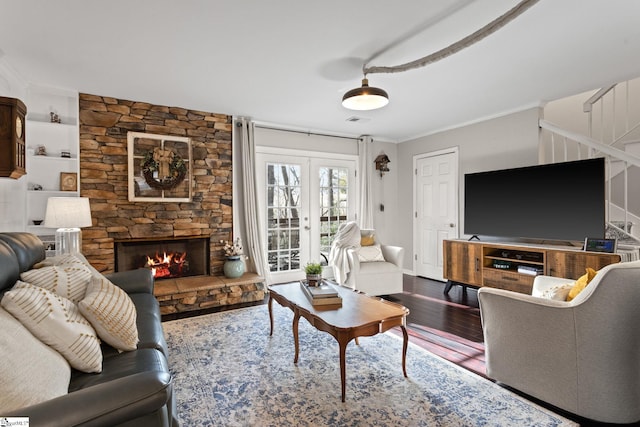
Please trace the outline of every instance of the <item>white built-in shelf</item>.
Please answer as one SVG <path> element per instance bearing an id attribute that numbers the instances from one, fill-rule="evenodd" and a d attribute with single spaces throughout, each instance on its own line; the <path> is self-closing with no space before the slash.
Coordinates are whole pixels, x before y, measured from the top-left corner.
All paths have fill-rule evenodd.
<path id="1" fill-rule="evenodd" d="M 42 225 L 37 226 L 31 221 L 44 219 L 48 197 L 79 197 L 80 191 L 60 191 L 61 173 L 76 173 L 77 189 L 80 189 L 79 178 L 79 101 L 77 91 L 37 85 L 30 85 L 27 89 L 28 112 L 26 118 L 27 169 L 26 182 L 27 196 L 25 200 L 26 205 L 25 228 L 39 235 L 51 234 L 53 230 Z M 47 155 L 36 155 L 39 146 L 44 146 Z M 60 123 L 52 122 L 50 111 L 58 115 Z M 28 190 L 35 185 L 41 186 L 44 190 Z M 69 153 L 71 157 L 61 157 L 63 151 Z"/>
<path id="2" fill-rule="evenodd" d="M 51 122 L 49 116 L 45 116 L 41 114 L 28 114 L 26 119 L 29 124 L 36 126 L 47 126 L 47 127 L 63 129 L 68 128 L 77 128 L 76 118 L 62 118 L 62 122 L 58 123 L 54 122 Z"/>
<path id="3" fill-rule="evenodd" d="M 69 157 L 62 157 L 58 155 L 49 155 L 51 154 L 43 155 L 34 155 L 36 154 L 28 156 L 30 157 L 30 158 L 38 160 L 51 161 L 76 161 L 79 159 L 75 156 Z"/>
<path id="4" fill-rule="evenodd" d="M 41 190 L 26 190 L 31 194 L 41 194 L 46 195 L 52 197 L 58 196 L 60 197 L 69 196 L 73 196 L 77 194 L 79 192 L 75 191 L 70 191 L 52 190 L 48 190 L 45 189 Z"/>

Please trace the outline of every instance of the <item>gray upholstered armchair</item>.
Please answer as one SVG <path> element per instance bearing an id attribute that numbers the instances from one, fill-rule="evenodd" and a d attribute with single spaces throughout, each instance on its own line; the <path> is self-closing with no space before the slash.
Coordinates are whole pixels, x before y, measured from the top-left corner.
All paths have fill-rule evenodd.
<path id="1" fill-rule="evenodd" d="M 559 301 L 492 288 L 481 288 L 478 293 L 485 341 L 486 372 L 489 377 L 555 406 L 588 419 L 613 423 L 628 423 L 640 421 L 640 295 L 640 261 L 610 265 L 602 269 L 576 298 L 569 302 Z M 538 276 L 534 283 L 534 295 L 541 295 L 543 289 L 563 283 L 560 279 Z"/>

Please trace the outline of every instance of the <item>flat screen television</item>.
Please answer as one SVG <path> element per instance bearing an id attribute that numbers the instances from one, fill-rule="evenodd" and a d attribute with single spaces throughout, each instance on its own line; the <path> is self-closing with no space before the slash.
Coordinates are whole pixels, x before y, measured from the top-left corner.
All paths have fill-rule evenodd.
<path id="1" fill-rule="evenodd" d="M 484 172 L 465 174 L 465 188 L 464 231 L 466 235 L 503 237 L 536 240 L 551 240 L 577 242 L 583 242 L 586 237 L 603 238 L 605 229 L 605 163 L 603 158 L 591 159 Z"/>

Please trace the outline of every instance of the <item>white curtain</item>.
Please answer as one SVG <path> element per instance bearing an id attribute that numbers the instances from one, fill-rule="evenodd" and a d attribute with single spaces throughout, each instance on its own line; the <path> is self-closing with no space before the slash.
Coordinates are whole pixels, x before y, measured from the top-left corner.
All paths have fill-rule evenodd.
<path id="1" fill-rule="evenodd" d="M 267 284 L 271 284 L 270 274 L 262 244 L 262 235 L 259 222 L 256 178 L 255 169 L 256 171 L 254 128 L 254 122 L 245 118 L 242 118 L 238 120 L 240 131 L 242 162 L 242 180 L 243 186 L 242 190 L 244 209 L 245 240 L 244 247 L 257 273 L 264 278 Z"/>
<path id="2" fill-rule="evenodd" d="M 371 180 L 373 173 L 371 154 L 373 139 L 369 136 L 363 136 L 359 139 L 358 146 L 358 157 L 360 180 L 360 199 L 358 217 L 358 222 L 361 229 L 374 229 L 373 218 L 373 198 L 371 186 Z"/>

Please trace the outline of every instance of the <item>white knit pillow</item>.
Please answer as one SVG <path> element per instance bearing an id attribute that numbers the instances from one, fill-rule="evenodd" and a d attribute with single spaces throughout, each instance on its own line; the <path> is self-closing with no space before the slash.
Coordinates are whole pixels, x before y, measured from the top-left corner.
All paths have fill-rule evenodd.
<path id="1" fill-rule="evenodd" d="M 0 307 L 0 411 L 4 414 L 67 394 L 70 381 L 70 367 L 66 360 L 56 351 L 42 342 L 30 333 L 16 318 Z"/>
<path id="2" fill-rule="evenodd" d="M 31 284 L 42 287 L 70 300 L 76 304 L 84 298 L 86 289 L 90 281 L 92 274 L 90 269 L 79 261 L 72 263 L 33 269 L 23 272 L 20 276 L 22 280 Z"/>
<path id="3" fill-rule="evenodd" d="M 372 245 L 370 246 L 363 246 L 358 249 L 358 255 L 360 262 L 384 262 L 385 260 L 382 253 L 380 245 Z"/>
<path id="4" fill-rule="evenodd" d="M 548 299 L 560 301 L 565 301 L 568 295 L 574 284 L 572 283 L 566 283 L 559 285 L 553 286 L 547 289 L 542 293 L 541 297 Z"/>
<path id="5" fill-rule="evenodd" d="M 51 346 L 64 356 L 72 367 L 81 371 L 98 373 L 102 371 L 102 356 L 99 339 L 91 325 L 80 313 L 76 305 L 69 300 L 41 287 L 18 281 L 14 287 L 4 295 L 1 305 L 15 317 L 34 335 L 44 343 Z"/>
<path id="6" fill-rule="evenodd" d="M 78 304 L 79 310 L 95 329 L 101 339 L 115 348 L 126 351 L 136 350 L 138 341 L 138 333 L 136 323 L 136 309 L 130 297 L 120 288 L 102 276 L 93 276 L 87 290 L 85 298 Z"/>

